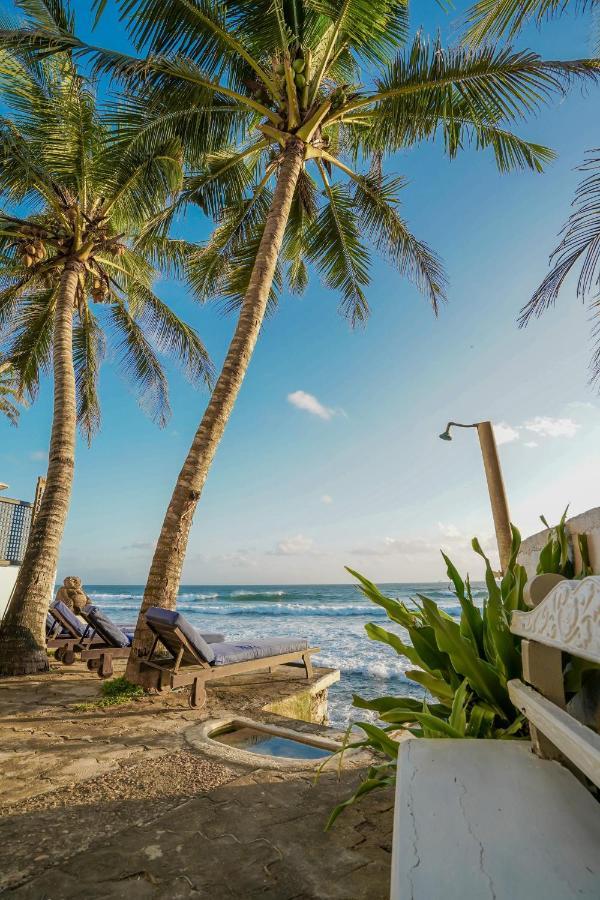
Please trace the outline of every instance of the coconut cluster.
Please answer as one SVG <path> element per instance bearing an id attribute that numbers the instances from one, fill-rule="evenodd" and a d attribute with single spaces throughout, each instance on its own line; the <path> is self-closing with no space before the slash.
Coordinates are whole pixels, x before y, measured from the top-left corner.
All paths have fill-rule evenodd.
<path id="1" fill-rule="evenodd" d="M 33 228 L 22 228 L 23 239 L 18 241 L 17 246 L 17 251 L 21 257 L 25 267 L 30 268 L 36 262 L 45 258 L 46 254 L 46 248 L 43 239 L 43 232 Z"/>
<path id="2" fill-rule="evenodd" d="M 110 234 L 108 217 L 100 212 L 101 199 L 93 205 L 90 214 L 84 216 L 88 226 L 84 233 L 84 240 L 93 239 L 92 250 L 83 262 L 84 268 L 79 274 L 75 300 L 75 306 L 83 311 L 85 300 L 89 296 L 97 303 L 106 302 L 110 294 L 110 281 L 95 253 L 107 256 L 122 256 L 126 250 L 126 246 L 122 241 L 123 235 Z M 68 258 L 70 249 L 73 245 L 73 231 L 66 224 L 49 223 L 20 224 L 14 246 L 16 253 L 27 269 L 38 266 L 47 257 L 49 249 L 54 251 L 53 257 L 46 266 L 40 268 L 39 273 L 48 287 L 55 283 L 60 270 L 59 261 Z M 64 211 L 69 221 L 74 227 L 79 216 L 77 204 L 70 201 Z"/>

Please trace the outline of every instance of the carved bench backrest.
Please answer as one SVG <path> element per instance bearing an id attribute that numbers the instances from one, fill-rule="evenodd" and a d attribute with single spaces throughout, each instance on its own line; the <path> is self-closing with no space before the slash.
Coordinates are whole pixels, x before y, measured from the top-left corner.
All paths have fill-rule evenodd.
<path id="1" fill-rule="evenodd" d="M 580 722 L 567 712 L 563 676 L 563 652 L 600 665 L 600 576 L 591 576 L 579 581 L 570 581 L 554 575 L 539 575 L 530 581 L 526 595 L 533 607 L 529 612 L 514 611 L 510 631 L 522 638 L 523 678 L 526 684 L 519 680 L 510 681 L 508 686 L 512 702 L 529 719 L 533 748 L 538 755 L 568 763 L 600 786 L 600 735 Z"/>
<path id="2" fill-rule="evenodd" d="M 600 663 L 600 576 L 591 576 L 579 581 L 571 581 L 564 579 L 555 584 L 546 596 L 540 600 L 531 612 L 514 611 L 511 624 L 511 632 L 522 637 L 569 653 L 592 662 Z M 547 576 L 536 576 L 529 585 L 529 595 L 533 600 L 540 583 Z"/>

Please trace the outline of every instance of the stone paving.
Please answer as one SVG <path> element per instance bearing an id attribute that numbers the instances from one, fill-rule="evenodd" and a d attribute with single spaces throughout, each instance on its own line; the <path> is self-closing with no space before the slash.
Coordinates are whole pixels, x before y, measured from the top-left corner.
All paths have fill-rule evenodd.
<path id="1" fill-rule="evenodd" d="M 8 896 L 53 900 L 82 897 L 181 898 L 300 900 L 381 900 L 388 895 L 392 814 L 391 792 L 372 795 L 343 815 L 329 833 L 322 830 L 331 808 L 351 793 L 362 775 L 357 768 L 322 775 L 316 783 L 312 772 L 280 772 L 216 761 L 185 738 L 202 720 L 232 713 L 278 719 L 261 711 L 306 686 L 296 674 L 278 670 L 274 677 L 237 680 L 210 690 L 207 708 L 201 712 L 189 709 L 181 693 L 145 698 L 122 707 L 79 710 L 74 707 L 98 696 L 98 680 L 80 666 L 54 667 L 50 677 L 10 679 L 0 683 L 0 885 Z M 315 672 L 315 686 L 325 673 Z"/>

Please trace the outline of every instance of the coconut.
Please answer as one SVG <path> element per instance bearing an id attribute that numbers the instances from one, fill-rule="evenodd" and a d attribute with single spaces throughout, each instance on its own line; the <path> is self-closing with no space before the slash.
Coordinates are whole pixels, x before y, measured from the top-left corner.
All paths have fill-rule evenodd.
<path id="1" fill-rule="evenodd" d="M 296 73 L 300 73 L 304 71 L 305 67 L 305 60 L 300 58 L 296 58 L 292 63 L 292 67 Z"/>
<path id="2" fill-rule="evenodd" d="M 306 78 L 301 74 L 299 73 L 295 75 L 295 83 L 298 88 L 302 89 L 306 84 Z"/>

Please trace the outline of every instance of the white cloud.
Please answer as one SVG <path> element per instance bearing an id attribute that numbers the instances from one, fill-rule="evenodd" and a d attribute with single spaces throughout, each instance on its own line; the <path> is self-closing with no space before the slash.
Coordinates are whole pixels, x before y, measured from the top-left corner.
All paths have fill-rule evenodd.
<path id="1" fill-rule="evenodd" d="M 155 543 L 149 542 L 145 542 L 142 541 L 138 542 L 134 542 L 124 546 L 120 549 L 124 550 L 145 551 L 151 549 L 155 546 Z"/>
<path id="2" fill-rule="evenodd" d="M 573 438 L 581 427 L 579 423 L 568 417 L 560 418 L 555 418 L 547 416 L 536 416 L 519 425 L 511 425 L 505 422 L 501 422 L 494 425 L 494 432 L 498 445 L 509 443 L 521 440 L 525 432 L 531 432 L 539 438 L 555 438 L 560 437 Z M 523 445 L 529 448 L 538 446 L 536 441 L 525 441 Z"/>
<path id="3" fill-rule="evenodd" d="M 493 425 L 494 431 L 497 444 L 500 445 L 512 442 L 519 439 L 519 431 L 514 427 L 506 423 L 502 422 Z"/>
<path id="4" fill-rule="evenodd" d="M 270 555 L 292 556 L 308 554 L 316 552 L 314 548 L 314 540 L 302 534 L 300 534 L 286 538 L 278 542 L 274 550 L 270 551 Z"/>
<path id="5" fill-rule="evenodd" d="M 29 459 L 32 461 L 43 461 L 47 460 L 47 451 L 41 450 L 37 450 L 29 453 Z"/>
<path id="6" fill-rule="evenodd" d="M 573 401 L 567 404 L 568 407 L 574 409 L 580 409 L 595 410 L 597 405 L 589 401 Z"/>
<path id="7" fill-rule="evenodd" d="M 351 552 L 357 555 L 364 556 L 376 556 L 399 555 L 409 557 L 435 552 L 439 549 L 435 545 L 428 541 L 421 539 L 411 539 L 387 537 L 376 546 L 366 546 L 354 548 Z"/>
<path id="8" fill-rule="evenodd" d="M 333 498 L 328 494 L 323 494 L 321 497 L 321 502 L 326 505 L 329 505 L 333 503 Z"/>
<path id="9" fill-rule="evenodd" d="M 453 539 L 462 538 L 463 536 L 460 530 L 455 525 L 451 524 L 445 524 L 441 522 L 438 522 L 438 527 L 443 536 L 447 538 Z"/>
<path id="10" fill-rule="evenodd" d="M 219 554 L 210 557 L 210 561 L 224 564 L 238 568 L 254 568 L 258 565 L 258 561 L 245 549 L 241 549 L 235 552 Z"/>
<path id="11" fill-rule="evenodd" d="M 456 563 L 471 569 L 478 566 L 471 547 L 471 537 L 468 537 L 455 526 L 438 523 L 442 536 L 406 538 L 387 537 L 373 544 L 353 548 L 350 552 L 356 556 L 369 557 L 376 557 L 382 560 L 389 558 L 398 557 L 404 562 L 431 560 L 431 568 L 437 568 L 440 558 L 440 551 L 444 550 Z M 493 535 L 480 530 L 478 535 L 482 549 L 493 557 L 496 553 L 496 543 Z"/>
<path id="12" fill-rule="evenodd" d="M 565 437 L 570 438 L 574 437 L 581 425 L 570 418 L 556 418 L 537 416 L 533 419 L 529 420 L 524 423 L 524 428 L 542 437 Z"/>
<path id="13" fill-rule="evenodd" d="M 297 408 L 308 412 L 313 415 L 325 420 L 330 420 L 336 413 L 336 411 L 325 406 L 313 395 L 301 390 L 298 390 L 287 395 L 287 399 L 289 403 Z"/>

